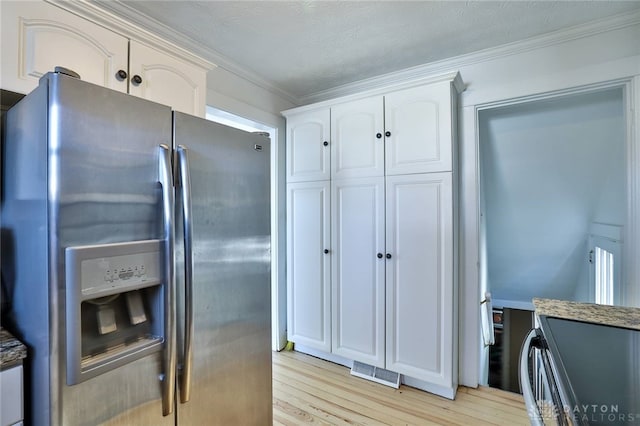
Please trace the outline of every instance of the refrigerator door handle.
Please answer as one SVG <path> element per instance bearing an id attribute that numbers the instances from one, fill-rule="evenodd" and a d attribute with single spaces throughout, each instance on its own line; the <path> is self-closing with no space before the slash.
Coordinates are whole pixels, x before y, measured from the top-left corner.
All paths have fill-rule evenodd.
<path id="1" fill-rule="evenodd" d="M 173 177 L 171 161 L 172 151 L 166 144 L 160 144 L 158 149 L 159 157 L 159 174 L 158 178 L 162 191 L 163 228 L 164 236 L 164 273 L 165 277 L 164 294 L 164 327 L 165 333 L 162 382 L 162 406 L 164 417 L 174 412 L 176 375 L 176 330 L 175 321 L 176 315 L 174 253 L 175 238 L 174 233 L 174 196 Z"/>
<path id="2" fill-rule="evenodd" d="M 188 150 L 184 145 L 179 145 L 177 151 L 178 155 L 179 175 L 181 187 L 182 199 L 184 239 L 185 313 L 184 356 L 184 363 L 181 377 L 180 378 L 180 402 L 185 403 L 189 401 L 191 388 L 193 355 L 192 340 L 194 331 L 193 288 L 193 272 L 192 225 L 191 192 L 190 172 L 188 154 Z"/>

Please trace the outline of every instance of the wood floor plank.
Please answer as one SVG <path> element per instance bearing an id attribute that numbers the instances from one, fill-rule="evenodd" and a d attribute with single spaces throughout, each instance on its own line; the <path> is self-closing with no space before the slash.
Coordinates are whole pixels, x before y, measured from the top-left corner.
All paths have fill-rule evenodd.
<path id="1" fill-rule="evenodd" d="M 490 388 L 473 389 L 460 387 L 455 401 L 450 400 L 403 385 L 398 390 L 352 376 L 347 368 L 297 352 L 280 352 L 273 355 L 274 401 L 274 425 L 320 424 L 325 425 L 361 425 L 365 426 L 392 425 L 529 425 L 522 396 Z"/>

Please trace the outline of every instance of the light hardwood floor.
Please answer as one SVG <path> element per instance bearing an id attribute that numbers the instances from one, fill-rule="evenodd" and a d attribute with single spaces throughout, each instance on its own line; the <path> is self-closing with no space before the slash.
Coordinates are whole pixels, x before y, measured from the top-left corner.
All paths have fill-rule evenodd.
<path id="1" fill-rule="evenodd" d="M 274 425 L 286 425 L 297 426 L 310 423 L 332 425 L 530 425 L 521 395 L 484 387 L 476 389 L 460 387 L 454 402 L 410 387 L 402 386 L 398 390 L 362 379 L 351 376 L 348 368 L 318 359 L 298 352 L 282 352 L 273 354 Z"/>

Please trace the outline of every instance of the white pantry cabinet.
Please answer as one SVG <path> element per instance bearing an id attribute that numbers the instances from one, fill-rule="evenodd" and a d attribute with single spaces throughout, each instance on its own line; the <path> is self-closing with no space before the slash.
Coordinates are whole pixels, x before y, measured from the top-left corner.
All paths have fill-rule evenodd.
<path id="1" fill-rule="evenodd" d="M 330 114 L 329 107 L 319 110 L 287 117 L 286 174 L 288 183 L 294 182 L 328 180 L 330 179 L 330 148 L 329 144 Z"/>
<path id="2" fill-rule="evenodd" d="M 462 83 L 456 73 L 413 87 L 329 101 L 284 112 L 288 122 L 287 149 L 288 207 L 287 212 L 289 311 L 288 337 L 300 350 L 347 365 L 356 361 L 400 373 L 404 383 L 450 398 L 454 398 L 457 386 L 456 214 L 456 99 Z M 322 140 L 330 146 L 330 218 L 323 202 L 300 203 L 299 188 L 326 188 L 326 150 L 317 149 Z M 327 248 L 327 241 L 320 242 L 317 222 L 331 229 L 329 256 L 322 258 L 317 255 L 321 246 Z M 331 272 L 330 283 L 318 284 L 319 272 L 329 259 Z M 301 324 L 313 324 L 317 342 L 300 334 Z M 306 242 L 314 247 L 300 253 L 297 248 Z M 330 336 L 317 332 L 328 333 L 325 322 L 329 314 L 330 318 Z M 330 288 L 331 304 L 327 306 L 325 290 Z M 326 140 L 328 117 L 330 140 Z M 298 182 L 316 178 L 319 182 Z M 306 256 L 312 260 L 306 263 L 300 260 Z M 301 214 L 309 219 L 301 222 Z"/>
<path id="3" fill-rule="evenodd" d="M 178 59 L 170 54 L 144 45 L 141 41 L 131 40 L 119 34 L 49 3 L 41 1 L 4 1 L 0 3 L 1 13 L 1 37 L 0 85 L 4 89 L 26 94 L 36 87 L 41 76 L 59 66 L 74 70 L 86 81 L 171 106 L 180 111 L 199 116 L 205 115 L 206 70 L 196 65 Z"/>
<path id="4" fill-rule="evenodd" d="M 287 327 L 289 340 L 318 350 L 331 352 L 330 269 L 330 180 L 324 181 L 301 182 L 287 184 L 287 289 L 289 302 L 287 306 Z"/>

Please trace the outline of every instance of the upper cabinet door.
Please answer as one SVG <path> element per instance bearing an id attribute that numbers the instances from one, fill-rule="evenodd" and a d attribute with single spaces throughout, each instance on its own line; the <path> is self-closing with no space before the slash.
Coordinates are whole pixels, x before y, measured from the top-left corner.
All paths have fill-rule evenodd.
<path id="1" fill-rule="evenodd" d="M 331 132 L 332 136 L 331 159 L 332 179 L 338 179 L 354 177 L 375 177 L 384 176 L 384 143 L 383 100 L 381 96 L 378 96 L 340 104 L 332 108 L 331 115 Z"/>
<path id="2" fill-rule="evenodd" d="M 128 54 L 128 39 L 48 3 L 31 1 L 20 2 L 16 1 L 3 2 L 1 6 L 1 37 L 0 86 L 5 89 L 27 94 L 36 87 L 41 76 L 59 66 L 70 69 L 78 73 L 83 80 L 123 92 L 127 92 L 127 81 L 115 78 L 118 70 L 127 70 Z"/>
<path id="3" fill-rule="evenodd" d="M 385 147 L 386 175 L 412 174 L 417 173 L 452 171 L 452 89 L 449 81 L 426 86 L 413 88 L 392 93 L 385 96 Z"/>
<path id="4" fill-rule="evenodd" d="M 206 71 L 201 68 L 178 59 L 172 56 L 131 40 L 130 45 L 130 52 L 129 75 L 130 94 L 170 106 L 177 111 L 203 117 L 205 116 L 206 89 Z"/>
<path id="5" fill-rule="evenodd" d="M 287 182 L 318 181 L 330 179 L 330 143 L 329 139 L 330 119 L 330 111 L 328 108 L 323 110 L 307 112 L 287 117 L 287 149 L 286 154 Z"/>

